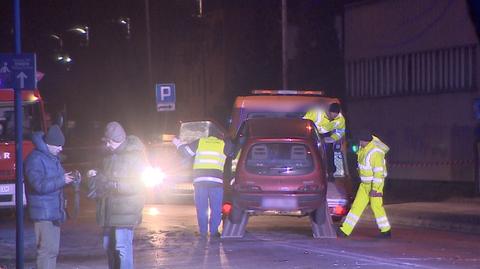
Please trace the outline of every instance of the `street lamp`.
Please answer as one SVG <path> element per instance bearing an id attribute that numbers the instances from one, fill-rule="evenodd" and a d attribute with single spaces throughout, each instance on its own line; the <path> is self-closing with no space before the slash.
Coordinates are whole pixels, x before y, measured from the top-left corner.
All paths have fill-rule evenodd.
<path id="1" fill-rule="evenodd" d="M 85 38 L 85 46 L 87 46 L 88 48 L 89 42 L 89 33 L 90 29 L 89 27 L 85 25 L 86 26 L 78 26 L 70 29 L 67 31 L 70 31 L 78 33 L 84 36 Z"/>
<path id="2" fill-rule="evenodd" d="M 61 37 L 59 36 L 61 35 L 55 34 L 51 34 L 50 37 L 58 41 L 58 45 L 59 49 L 57 50 L 61 51 L 63 48 L 63 41 Z"/>
<path id="3" fill-rule="evenodd" d="M 199 18 L 202 18 L 203 16 L 203 0 L 196 0 L 198 8 L 198 12 L 196 16 Z"/>
<path id="4" fill-rule="evenodd" d="M 131 29 L 130 18 L 128 17 L 122 17 L 118 19 L 117 22 L 118 23 L 125 26 L 126 28 L 126 39 L 130 39 L 131 35 Z"/>

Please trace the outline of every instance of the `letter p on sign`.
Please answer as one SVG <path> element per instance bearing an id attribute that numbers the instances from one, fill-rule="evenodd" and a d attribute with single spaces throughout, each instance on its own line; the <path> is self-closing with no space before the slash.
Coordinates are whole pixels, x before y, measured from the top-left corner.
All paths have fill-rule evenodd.
<path id="1" fill-rule="evenodd" d="M 165 99 L 166 98 L 171 96 L 171 87 L 167 86 L 161 86 L 160 89 L 160 98 L 163 102 Z"/>

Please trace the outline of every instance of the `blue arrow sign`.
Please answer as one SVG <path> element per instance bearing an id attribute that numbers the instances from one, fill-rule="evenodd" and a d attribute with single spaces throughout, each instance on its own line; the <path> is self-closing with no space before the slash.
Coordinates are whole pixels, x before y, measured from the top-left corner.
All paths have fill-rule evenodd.
<path id="1" fill-rule="evenodd" d="M 36 84 L 36 59 L 35 54 L 31 53 L 27 53 L 23 54 L 0 54 L 0 89 L 6 89 L 10 88 L 19 89 L 35 89 L 37 85 Z"/>
<path id="2" fill-rule="evenodd" d="M 166 83 L 168 84 L 156 84 L 155 87 L 156 97 L 157 111 L 174 111 L 175 109 L 176 95 L 175 88 L 175 84 L 171 83 Z"/>

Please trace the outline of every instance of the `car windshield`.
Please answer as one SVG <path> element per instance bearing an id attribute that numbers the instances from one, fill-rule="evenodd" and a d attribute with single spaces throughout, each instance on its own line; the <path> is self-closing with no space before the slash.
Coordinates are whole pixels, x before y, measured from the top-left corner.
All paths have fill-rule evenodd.
<path id="1" fill-rule="evenodd" d="M 312 154 L 308 147 L 306 145 L 298 143 L 258 143 L 251 147 L 248 153 L 246 163 L 246 169 L 248 172 L 260 175 L 273 176 L 278 176 L 303 175 L 312 172 L 314 168 Z"/>
<path id="2" fill-rule="evenodd" d="M 33 131 L 41 131 L 41 116 L 40 107 L 38 102 L 34 103 L 23 104 L 23 135 L 24 139 L 29 139 Z M 0 141 L 11 141 L 15 140 L 15 118 L 14 107 L 10 104 L 0 104 Z"/>

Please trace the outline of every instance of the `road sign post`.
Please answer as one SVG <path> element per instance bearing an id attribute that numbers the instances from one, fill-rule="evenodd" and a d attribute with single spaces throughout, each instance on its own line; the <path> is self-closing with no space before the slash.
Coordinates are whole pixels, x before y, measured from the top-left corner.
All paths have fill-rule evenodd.
<path id="1" fill-rule="evenodd" d="M 15 192 L 16 214 L 16 269 L 24 269 L 24 227 L 23 192 L 24 190 L 23 185 L 24 181 L 23 174 L 23 120 L 22 97 L 22 89 L 27 88 L 32 89 L 36 88 L 36 63 L 35 54 L 22 54 L 21 47 L 20 0 L 13 0 L 14 24 L 14 34 L 15 54 L 0 54 L 0 89 L 8 89 L 13 88 L 14 92 L 15 128 L 15 168 L 16 177 Z"/>

